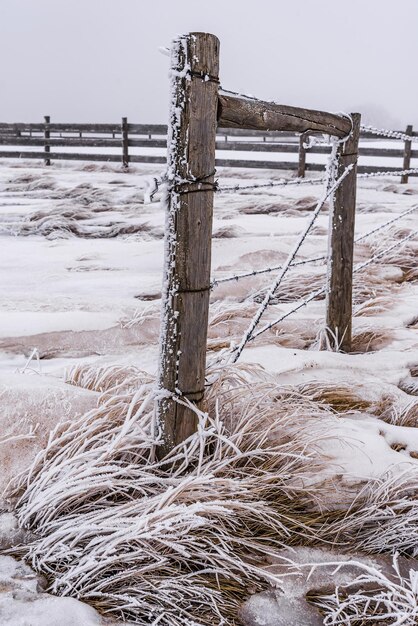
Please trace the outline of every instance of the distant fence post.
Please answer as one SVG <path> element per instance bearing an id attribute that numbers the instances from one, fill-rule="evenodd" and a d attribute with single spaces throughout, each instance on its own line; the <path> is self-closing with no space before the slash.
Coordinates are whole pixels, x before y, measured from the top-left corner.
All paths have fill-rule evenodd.
<path id="1" fill-rule="evenodd" d="M 405 140 L 404 151 L 403 166 L 403 170 L 406 170 L 410 168 L 411 157 L 412 145 L 412 141 Z M 406 129 L 406 135 L 412 136 L 413 130 L 413 125 L 408 125 Z M 403 174 L 401 178 L 401 184 L 408 184 L 408 174 Z"/>
<path id="2" fill-rule="evenodd" d="M 129 165 L 129 161 L 128 138 L 128 124 L 127 117 L 122 117 L 121 131 L 122 135 L 122 165 L 124 169 L 128 169 Z"/>
<path id="3" fill-rule="evenodd" d="M 45 158 L 44 162 L 45 166 L 50 166 L 51 162 L 49 157 L 50 149 L 50 145 L 48 140 L 50 139 L 50 116 L 44 116 L 44 146 Z"/>
<path id="4" fill-rule="evenodd" d="M 171 55 L 171 106 L 168 136 L 168 184 L 166 241 L 161 338 L 159 384 L 162 393 L 158 403 L 158 419 L 164 441 L 157 451 L 160 458 L 197 429 L 196 412 L 174 400 L 174 395 L 203 408 L 205 380 L 207 333 L 210 286 L 211 247 L 218 95 L 219 41 L 214 35 L 203 33 L 191 33 L 174 40 Z"/>
<path id="5" fill-rule="evenodd" d="M 298 177 L 303 178 L 305 177 L 306 163 L 306 153 L 305 142 L 309 133 L 305 132 L 300 134 L 299 141 L 299 149 L 298 172 Z"/>
<path id="6" fill-rule="evenodd" d="M 331 202 L 332 206 L 330 212 L 329 251 L 327 277 L 326 324 L 329 343 L 333 349 L 347 352 L 351 351 L 352 319 L 352 280 L 356 195 L 357 165 L 361 115 L 354 112 L 351 116 L 353 124 L 352 132 L 346 142 L 339 145 L 338 152 L 338 177 L 342 175 L 348 165 L 354 166 L 337 189 Z"/>

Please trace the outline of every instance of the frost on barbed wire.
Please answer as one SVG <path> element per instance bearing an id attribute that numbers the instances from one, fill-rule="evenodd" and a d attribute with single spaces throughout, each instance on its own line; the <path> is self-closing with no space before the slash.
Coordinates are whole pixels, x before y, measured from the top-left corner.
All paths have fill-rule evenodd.
<path id="1" fill-rule="evenodd" d="M 366 125 L 361 125 L 360 130 L 364 132 L 368 132 L 375 135 L 390 138 L 397 139 L 410 142 L 418 142 L 418 137 L 397 131 L 390 130 L 386 129 L 380 129 L 372 126 Z"/>
<path id="2" fill-rule="evenodd" d="M 418 175 L 418 168 L 409 168 L 411 169 L 397 170 L 381 170 L 383 171 L 365 173 L 357 174 L 357 177 L 363 179 L 367 178 L 382 177 L 389 177 L 407 175 Z"/>
<path id="3" fill-rule="evenodd" d="M 307 297 L 299 301 L 294 308 L 279 317 L 268 323 L 259 330 L 255 332 L 249 337 L 247 341 L 252 341 L 256 338 L 296 312 L 320 296 L 326 293 L 326 285 L 308 295 Z M 400 246 L 418 235 L 418 231 L 416 230 L 387 247 L 385 246 L 366 261 L 355 266 L 352 273 L 360 272 L 376 261 L 380 259 Z M 235 347 L 231 350 L 236 351 Z"/>
<path id="4" fill-rule="evenodd" d="M 336 137 L 330 137 L 331 151 L 327 160 L 326 167 L 327 190 L 333 183 L 337 178 L 338 168 L 339 164 L 338 159 L 338 149 L 340 144 L 340 140 Z"/>
<path id="5" fill-rule="evenodd" d="M 283 264 L 271 267 L 252 271 L 224 278 L 214 279 L 211 284 L 211 290 L 217 286 L 226 282 L 237 281 L 242 278 L 250 277 L 278 270 L 283 268 Z M 297 262 L 291 263 L 289 267 L 295 267 L 316 262 L 319 261 L 323 261 L 326 257 L 322 255 L 315 257 L 310 258 Z"/>
<path id="6" fill-rule="evenodd" d="M 274 180 L 263 183 L 251 185 L 239 185 L 239 184 L 227 187 L 218 186 L 215 191 L 220 193 L 233 192 L 243 190 L 263 188 L 276 187 L 308 185 L 323 184 L 327 180 L 325 176 L 324 178 L 314 179 L 310 179 L 300 178 L 293 180 L 284 180 L 274 181 Z"/>
<path id="7" fill-rule="evenodd" d="M 222 284 L 227 282 L 236 281 L 245 278 L 256 276 L 261 274 L 268 273 L 282 269 L 283 265 L 279 265 L 275 266 L 246 272 L 236 275 L 213 279 L 211 283 L 211 290 Z M 371 230 L 355 238 L 353 243 L 358 243 L 381 231 L 410 214 L 418 210 L 418 205 L 414 205 L 414 206 L 389 220 L 384 223 L 377 226 Z M 313 257 L 290 263 L 291 268 L 327 260 L 326 254 Z"/>
<path id="8" fill-rule="evenodd" d="M 351 170 L 353 166 L 351 165 L 346 168 L 342 174 L 332 185 L 328 185 L 319 201 L 307 226 L 297 241 L 294 247 L 289 254 L 287 259 L 278 275 L 273 283 L 267 291 L 265 296 L 256 314 L 250 323 L 239 345 L 232 351 L 232 361 L 236 362 L 248 342 L 252 337 L 256 327 L 257 327 L 264 312 L 269 305 L 298 252 L 315 222 L 325 202 L 329 196 L 333 194 L 338 187 Z"/>

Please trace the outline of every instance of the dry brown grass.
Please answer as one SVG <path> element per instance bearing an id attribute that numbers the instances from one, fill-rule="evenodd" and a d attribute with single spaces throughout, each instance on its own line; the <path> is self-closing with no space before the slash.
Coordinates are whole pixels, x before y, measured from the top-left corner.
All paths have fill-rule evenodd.
<path id="1" fill-rule="evenodd" d="M 351 353 L 356 354 L 372 352 L 383 348 L 389 345 L 392 340 L 391 332 L 387 330 L 377 329 L 366 329 L 353 333 L 351 348 Z"/>
<path id="2" fill-rule="evenodd" d="M 75 368 L 68 379 L 74 384 L 105 391 L 98 408 L 79 419 L 58 427 L 18 488 L 21 495 L 17 508 L 21 524 L 36 529 L 39 538 L 22 552 L 37 570 L 53 575 L 53 592 L 74 595 L 113 615 L 147 625 L 150 617 L 167 626 L 183 626 L 191 616 L 199 618 L 199 623 L 212 626 L 214 617 L 233 625 L 239 602 L 245 597 L 249 586 L 261 590 L 271 577 L 258 566 L 274 548 L 312 533 L 302 514 L 304 499 L 311 501 L 313 496 L 304 485 L 305 468 L 310 473 L 322 464 L 309 445 L 312 438 L 306 428 L 306 418 L 325 411 L 293 390 L 280 388 L 272 377 L 261 369 L 243 365 L 207 372 L 211 383 L 207 393 L 208 415 L 198 412 L 199 430 L 160 463 L 155 459 L 155 448 L 160 436 L 155 420 L 154 406 L 156 393 L 145 376 L 131 368 Z M 131 387 L 133 378 L 143 386 Z"/>
<path id="3" fill-rule="evenodd" d="M 199 623 L 212 626 L 215 616 L 233 626 L 238 606 L 250 587 L 255 591 L 276 580 L 258 566 L 281 545 L 338 545 L 360 548 L 368 552 L 384 551 L 396 546 L 407 552 L 416 542 L 415 535 L 409 536 L 418 516 L 414 501 L 415 483 L 409 478 L 402 481 L 373 481 L 356 496 L 349 511 L 322 506 L 327 494 L 338 491 L 335 483 L 317 482 L 314 489 L 306 487 L 323 466 L 323 458 L 317 449 L 323 438 L 312 426 L 322 419 L 361 411 L 381 416 L 393 414 L 394 397 L 375 393 L 375 400 L 347 385 L 332 385 L 316 382 L 294 387 L 278 385 L 276 378 L 258 366 L 242 365 L 218 366 L 207 372 L 207 415 L 198 412 L 199 431 L 159 464 L 154 453 L 159 436 L 154 413 L 155 393 L 150 376 L 130 367 L 97 368 L 85 366 L 72 369 L 67 382 L 103 392 L 98 408 L 79 419 L 58 427 L 26 476 L 20 482 L 19 521 L 38 532 L 38 539 L 23 551 L 34 567 L 53 576 L 55 593 L 75 595 L 112 614 L 145 625 L 144 611 L 165 626 L 183 626 L 191 614 L 199 616 Z M 410 420 L 416 408 L 409 407 L 402 418 Z M 220 313 L 216 323 L 221 323 L 226 317 Z"/>
<path id="4" fill-rule="evenodd" d="M 162 229 L 151 226 L 147 223 L 135 224 L 124 221 L 110 220 L 104 224 L 102 220 L 96 223 L 95 218 L 105 211 L 109 211 L 108 206 L 100 206 L 76 207 L 65 205 L 46 211 L 37 211 L 33 213 L 19 225 L 18 234 L 23 236 L 36 235 L 42 235 L 49 238 L 76 236 L 82 238 L 112 238 L 123 235 L 141 234 L 151 238 L 162 238 Z"/>
<path id="5" fill-rule="evenodd" d="M 343 414 L 353 412 L 366 412 L 380 417 L 381 418 L 390 413 L 397 399 L 394 394 L 386 393 L 381 394 L 377 399 L 372 400 L 365 396 L 370 396 L 370 390 L 363 389 L 361 394 L 360 389 L 347 384 L 328 384 L 316 381 L 298 387 L 303 397 L 308 397 L 311 401 L 328 407 L 337 413 Z"/>
<path id="6" fill-rule="evenodd" d="M 372 317 L 385 313 L 394 307 L 396 300 L 392 296 L 388 295 L 386 296 L 382 296 L 374 297 L 364 301 L 358 305 L 354 306 L 353 312 L 353 316 Z"/>

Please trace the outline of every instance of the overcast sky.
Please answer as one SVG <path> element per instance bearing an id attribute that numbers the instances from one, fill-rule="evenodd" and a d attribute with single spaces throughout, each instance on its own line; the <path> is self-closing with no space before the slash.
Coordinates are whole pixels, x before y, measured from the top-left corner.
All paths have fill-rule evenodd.
<path id="1" fill-rule="evenodd" d="M 0 0 L 0 60 L 1 66 L 0 121 L 39 121 L 48 113 L 54 121 L 114 122 L 126 114 L 132 123 L 165 123 L 167 119 L 168 59 L 158 51 L 159 46 L 168 46 L 174 34 L 192 31 L 203 31 L 215 33 L 221 41 L 220 79 L 224 87 L 291 105 L 335 111 L 364 111 L 374 123 L 402 127 L 409 123 L 418 124 L 418 0 L 164 0 Z"/>

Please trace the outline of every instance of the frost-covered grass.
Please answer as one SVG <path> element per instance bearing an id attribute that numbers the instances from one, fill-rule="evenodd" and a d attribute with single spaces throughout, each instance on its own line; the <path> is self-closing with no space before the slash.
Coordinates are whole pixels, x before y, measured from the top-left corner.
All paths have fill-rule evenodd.
<path id="1" fill-rule="evenodd" d="M 326 564 L 333 566 L 337 569 L 350 565 L 359 568 L 361 573 L 342 589 L 337 586 L 333 594 L 311 598 L 312 602 L 319 608 L 324 615 L 324 626 L 365 626 L 375 624 L 392 624 L 398 626 L 414 626 L 418 620 L 418 571 L 411 569 L 406 576 L 401 573 L 398 563 L 397 554 L 393 559 L 393 573 L 390 577 L 377 568 L 369 566 L 363 563 L 346 561 L 343 566 L 337 562 Z"/>
<path id="2" fill-rule="evenodd" d="M 37 570 L 46 573 L 54 593 L 78 596 L 102 610 L 147 625 L 151 614 L 161 625 L 234 623 L 238 605 L 250 593 L 280 582 L 265 563 L 284 546 L 330 546 L 359 554 L 402 553 L 416 570 L 418 443 L 416 385 L 418 366 L 415 212 L 417 183 L 402 186 L 392 181 L 362 180 L 358 193 L 357 239 L 406 212 L 404 217 L 356 244 L 356 265 L 376 256 L 376 262 L 355 273 L 354 355 L 318 350 L 324 319 L 323 293 L 246 346 L 237 367 L 221 365 L 231 344 L 238 344 L 275 276 L 270 273 L 219 284 L 212 292 L 209 333 L 207 414 L 199 414 L 199 432 L 162 463 L 156 461 L 155 448 L 159 435 L 153 424 L 163 249 L 163 215 L 158 203 L 146 203 L 147 178 L 158 171 L 148 167 L 125 174 L 109 166 L 80 168 L 54 165 L 46 172 L 35 164 L 0 167 L 1 261 L 2 265 L 1 356 L 4 441 L 0 453 L 5 484 L 19 472 L 19 521 L 39 533 L 37 540 L 20 551 Z M 213 276 L 218 278 L 283 264 L 311 218 L 320 187 L 239 191 L 215 197 Z M 267 323 L 284 316 L 324 283 L 325 269 L 322 260 L 290 269 L 263 317 Z M 388 586 L 382 582 L 369 604 L 355 586 L 321 600 L 329 624 L 361 623 L 387 609 Z M 301 260 L 325 255 L 328 215 L 324 207 L 300 250 Z M 412 580 L 403 574 L 393 619 L 406 601 L 406 625 L 414 624 Z M 224 184 L 260 182 L 278 173 L 224 170 L 221 174 Z M 100 394 L 99 405 L 80 418 L 78 407 L 94 407 Z M 34 462 L 30 446 L 40 451 Z M 388 249 L 410 235 L 399 248 Z M 346 613 L 337 613 L 343 601 Z"/>
<path id="3" fill-rule="evenodd" d="M 318 462 L 310 452 L 310 437 L 302 417 L 313 407 L 299 395 L 281 392 L 269 377 L 247 366 L 236 366 L 222 371 L 208 393 L 208 414 L 199 413 L 199 431 L 164 459 L 158 462 L 154 452 L 160 434 L 155 431 L 154 415 L 156 394 L 147 377 L 137 391 L 132 388 L 132 375 L 142 379 L 141 373 L 128 370 L 125 384 L 121 385 L 121 371 L 73 372 L 71 382 L 105 390 L 98 408 L 80 419 L 59 426 L 27 475 L 21 480 L 17 508 L 20 524 L 37 530 L 41 538 L 22 551 L 26 559 L 34 568 L 52 577 L 52 591 L 61 595 L 72 595 L 139 624 L 158 623 L 177 626 L 193 620 L 200 624 L 213 624 L 213 620 L 233 619 L 248 587 L 261 590 L 266 581 L 278 582 L 260 567 L 267 555 L 299 536 L 315 536 L 299 515 L 303 499 L 311 500 L 310 489 L 303 487 L 304 478 Z M 260 380 L 256 393 L 253 386 L 256 378 Z"/>

